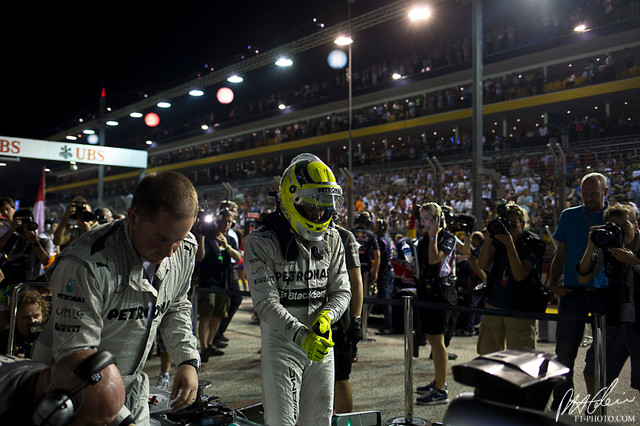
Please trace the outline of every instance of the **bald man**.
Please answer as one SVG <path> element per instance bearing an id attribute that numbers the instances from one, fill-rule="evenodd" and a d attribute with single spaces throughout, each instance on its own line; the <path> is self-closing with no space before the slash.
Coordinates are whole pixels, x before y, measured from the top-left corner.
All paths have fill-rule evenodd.
<path id="1" fill-rule="evenodd" d="M 125 398 L 124 385 L 118 369 L 114 363 L 106 366 L 100 372 L 100 379 L 96 384 L 83 386 L 84 381 L 73 372 L 83 362 L 97 351 L 91 349 L 74 352 L 49 366 L 23 358 L 5 355 L 0 355 L 0 424 L 28 425 L 32 424 L 32 417 L 42 397 L 54 390 L 66 390 L 71 394 L 75 407 L 75 412 L 69 425 L 103 426 L 112 422 L 123 405 Z"/>

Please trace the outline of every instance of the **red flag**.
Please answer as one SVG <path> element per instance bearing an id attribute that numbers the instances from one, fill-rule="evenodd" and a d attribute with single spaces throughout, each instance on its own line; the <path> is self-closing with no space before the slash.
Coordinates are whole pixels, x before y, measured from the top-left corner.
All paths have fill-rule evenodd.
<path id="1" fill-rule="evenodd" d="M 45 196 L 45 170 L 42 171 L 41 183 L 38 191 L 34 208 L 33 212 L 34 218 L 38 225 L 38 232 L 39 234 L 44 232 L 45 218 L 45 208 L 44 204 Z"/>

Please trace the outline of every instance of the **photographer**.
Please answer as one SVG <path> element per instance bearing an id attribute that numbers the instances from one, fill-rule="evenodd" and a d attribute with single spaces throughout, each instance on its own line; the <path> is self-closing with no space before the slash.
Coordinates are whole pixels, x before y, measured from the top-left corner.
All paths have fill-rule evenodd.
<path id="1" fill-rule="evenodd" d="M 234 214 L 229 210 L 222 210 L 214 222 L 212 215 L 200 214 L 195 230 L 197 234 L 198 246 L 196 261 L 200 263 L 198 288 L 203 289 L 229 289 L 234 277 L 232 259 L 239 261 L 241 257 L 241 253 L 237 248 L 235 240 L 227 234 L 234 220 Z M 198 292 L 198 307 L 200 318 L 198 330 L 201 347 L 201 358 L 203 362 L 207 362 L 210 356 L 224 355 L 223 351 L 213 346 L 213 340 L 223 318 L 227 316 L 229 305 L 229 298 L 228 294 L 205 292 Z"/>
<path id="2" fill-rule="evenodd" d="M 109 208 L 104 207 L 102 208 L 98 208 L 94 211 L 94 215 L 96 223 L 100 225 L 112 222 L 114 221 L 113 213 L 112 212 Z"/>
<path id="3" fill-rule="evenodd" d="M 15 330 L 13 348 L 10 355 L 26 358 L 30 358 L 32 347 L 36 340 L 41 329 L 49 314 L 49 306 L 40 293 L 34 290 L 21 292 L 18 297 L 18 307 L 15 322 Z M 0 353 L 7 353 L 9 336 L 9 328 L 0 332 Z M 9 324 L 8 309 L 6 313 L 5 323 Z"/>
<path id="4" fill-rule="evenodd" d="M 90 206 L 85 198 L 81 196 L 76 196 L 67 208 L 62 218 L 58 227 L 54 233 L 53 243 L 63 249 L 81 235 L 89 231 L 94 226 L 95 217 Z M 76 221 L 74 225 L 69 226 L 70 219 Z"/>
<path id="5" fill-rule="evenodd" d="M 640 259 L 637 255 L 640 251 L 640 241 L 635 210 L 629 205 L 618 204 L 607 208 L 604 213 L 605 225 L 590 227 L 588 245 L 577 268 L 579 284 L 588 284 L 602 269 L 609 280 L 609 286 L 604 289 L 604 302 L 606 318 L 606 386 L 610 386 L 618 376 L 627 359 L 631 356 L 631 387 L 640 391 L 640 322 L 638 316 L 640 312 Z M 583 372 L 589 395 L 594 395 L 595 389 L 593 373 L 594 369 L 593 345 L 588 349 L 585 368 Z"/>
<path id="6" fill-rule="evenodd" d="M 503 201 L 496 202 L 496 209 L 499 217 L 488 223 L 485 232 L 485 238 L 478 257 L 478 264 L 483 269 L 490 270 L 487 279 L 488 298 L 485 307 L 489 309 L 514 310 L 527 310 L 519 302 L 521 292 L 526 281 L 531 279 L 531 274 L 539 274 L 539 270 L 546 246 L 536 235 L 527 230 L 527 212 L 516 203 Z M 507 349 L 526 351 L 536 349 L 536 324 L 534 319 L 527 319 L 484 315 L 481 322 L 476 352 L 481 355 L 505 349 L 505 339 Z"/>
<path id="7" fill-rule="evenodd" d="M 3 287 L 16 285 L 22 282 L 39 279 L 44 273 L 44 266 L 49 265 L 53 248 L 51 242 L 45 238 L 39 238 L 37 232 L 38 225 L 34 220 L 31 211 L 27 209 L 21 209 L 15 212 L 8 232 L 0 237 L 0 266 L 5 276 Z"/>

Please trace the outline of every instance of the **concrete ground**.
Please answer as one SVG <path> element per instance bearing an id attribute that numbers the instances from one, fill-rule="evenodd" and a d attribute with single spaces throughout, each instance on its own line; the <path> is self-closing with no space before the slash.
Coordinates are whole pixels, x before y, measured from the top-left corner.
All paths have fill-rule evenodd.
<path id="1" fill-rule="evenodd" d="M 374 334 L 382 319 L 374 315 L 369 320 L 369 337 L 376 341 L 363 341 L 358 346 L 358 362 L 354 364 L 350 380 L 353 391 L 354 411 L 380 411 L 383 423 L 390 419 L 406 416 L 404 382 L 404 350 L 403 335 L 378 336 Z M 204 393 L 210 396 L 217 395 L 234 408 L 244 407 L 261 401 L 260 376 L 259 364 L 260 332 L 259 325 L 251 321 L 252 307 L 250 298 L 245 298 L 242 305 L 234 317 L 225 335 L 229 340 L 229 346 L 224 349 L 225 355 L 210 358 L 202 367 L 200 378 L 213 383 Z M 634 400 L 611 405 L 608 409 L 612 424 L 627 425 L 635 424 L 634 418 L 640 422 L 640 396 L 638 392 L 630 388 L 630 369 L 628 361 L 623 370 L 618 384 L 609 395 L 610 400 Z M 429 359 L 429 346 L 420 348 L 420 357 L 413 360 L 413 387 L 431 382 L 434 373 L 433 364 Z M 477 357 L 475 348 L 477 337 L 453 337 L 448 351 L 459 355 L 456 360 L 450 362 L 450 366 L 469 361 Z M 413 403 L 413 416 L 432 422 L 441 420 L 448 405 L 420 406 Z M 586 391 L 582 377 L 586 347 L 581 347 L 577 358 L 575 394 L 585 395 Z M 151 384 L 155 384 L 160 368 L 160 357 L 154 356 L 148 360 L 145 370 L 149 375 Z M 455 382 L 449 369 L 448 387 L 450 399 L 463 392 L 470 392 L 474 389 Z M 539 342 L 538 350 L 554 353 L 555 343 Z M 175 369 L 172 365 L 172 377 Z"/>

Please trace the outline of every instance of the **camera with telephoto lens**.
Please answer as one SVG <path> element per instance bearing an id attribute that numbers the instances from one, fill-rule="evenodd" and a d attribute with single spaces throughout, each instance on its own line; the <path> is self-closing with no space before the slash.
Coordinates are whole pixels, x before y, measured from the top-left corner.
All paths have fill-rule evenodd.
<path id="1" fill-rule="evenodd" d="M 487 224 L 487 228 L 488 232 L 492 235 L 501 234 L 505 234 L 506 231 L 511 232 L 511 225 L 507 218 L 507 207 L 506 209 L 507 200 L 501 199 L 495 202 L 495 206 L 498 217 Z"/>
<path id="2" fill-rule="evenodd" d="M 85 222 L 95 221 L 95 216 L 93 212 L 86 210 L 86 204 L 81 202 L 72 202 L 72 206 L 74 210 L 69 217 L 72 219 L 76 219 Z"/>
<path id="3" fill-rule="evenodd" d="M 38 229 L 38 225 L 31 216 L 24 216 L 24 217 L 20 217 L 16 218 L 16 221 L 20 223 L 20 226 L 17 228 L 16 232 L 20 233 L 24 233 L 28 232 L 35 231 Z"/>
<path id="4" fill-rule="evenodd" d="M 624 238 L 624 230 L 614 223 L 608 221 L 606 224 L 598 226 L 591 235 L 591 239 L 596 247 L 605 249 L 608 248 L 619 248 L 623 246 Z"/>
<path id="5" fill-rule="evenodd" d="M 473 228 L 476 222 L 476 218 L 472 215 L 462 214 L 457 214 L 453 216 L 451 223 L 447 223 L 449 230 L 454 233 L 462 231 L 468 234 L 473 233 Z"/>

